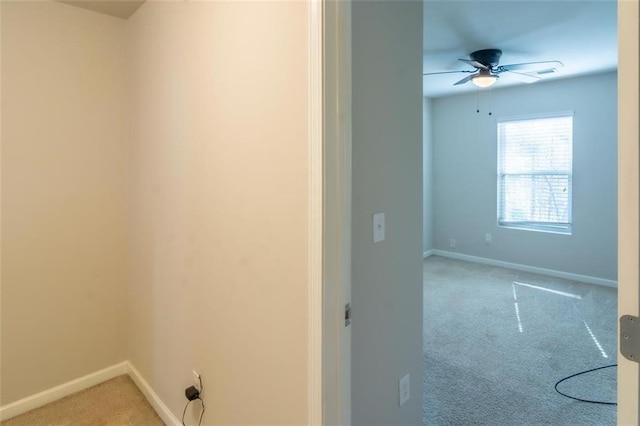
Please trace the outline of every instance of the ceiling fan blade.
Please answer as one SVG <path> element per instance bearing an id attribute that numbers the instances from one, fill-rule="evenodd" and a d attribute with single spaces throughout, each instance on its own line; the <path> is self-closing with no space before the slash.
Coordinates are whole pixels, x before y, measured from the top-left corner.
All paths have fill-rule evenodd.
<path id="1" fill-rule="evenodd" d="M 460 85 L 466 83 L 472 79 L 473 75 L 470 75 L 460 80 L 453 84 L 456 85 Z"/>
<path id="2" fill-rule="evenodd" d="M 498 67 L 499 72 L 519 70 L 533 71 L 546 70 L 555 70 L 563 67 L 562 63 L 558 61 L 546 61 L 542 62 L 535 62 L 503 65 Z"/>
<path id="3" fill-rule="evenodd" d="M 558 69 L 556 68 L 547 68 L 545 69 L 539 70 L 528 73 L 528 74 L 543 75 L 549 74 L 557 72 Z"/>
<path id="4" fill-rule="evenodd" d="M 454 73 L 472 73 L 476 71 L 466 70 L 459 70 L 457 71 L 449 71 L 433 72 L 423 73 L 424 76 L 429 75 L 449 74 Z"/>
<path id="5" fill-rule="evenodd" d="M 541 79 L 540 78 L 540 77 L 533 75 L 518 72 L 512 71 L 506 71 L 509 75 L 521 81 L 528 83 L 533 83 Z"/>
<path id="6" fill-rule="evenodd" d="M 488 70 L 491 69 L 487 66 L 477 61 L 469 59 L 465 59 L 459 58 L 459 60 L 468 64 L 476 68 L 481 69 Z"/>

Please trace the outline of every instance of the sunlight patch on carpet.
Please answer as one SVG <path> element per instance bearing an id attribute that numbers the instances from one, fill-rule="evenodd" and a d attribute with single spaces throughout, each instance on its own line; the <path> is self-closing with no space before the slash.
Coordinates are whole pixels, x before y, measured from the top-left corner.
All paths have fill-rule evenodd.
<path id="1" fill-rule="evenodd" d="M 543 287 L 529 284 L 513 281 L 513 285 L 514 284 L 531 288 L 544 291 L 563 296 L 573 298 L 580 300 L 583 298 L 579 295 L 571 293 L 564 292 Z"/>

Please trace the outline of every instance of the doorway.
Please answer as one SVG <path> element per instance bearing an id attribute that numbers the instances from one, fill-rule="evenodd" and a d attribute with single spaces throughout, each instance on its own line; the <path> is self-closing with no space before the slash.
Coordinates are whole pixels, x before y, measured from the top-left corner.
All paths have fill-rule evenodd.
<path id="1" fill-rule="evenodd" d="M 463 312 L 477 312 L 469 321 L 486 322 L 468 338 L 482 339 L 483 343 L 494 341 L 493 350 L 499 348 L 506 331 L 500 331 L 508 317 L 497 320 L 498 314 L 509 314 L 516 336 L 533 332 L 530 326 L 541 327 L 551 334 L 540 318 L 559 315 L 544 311 L 554 305 L 567 315 L 561 326 L 584 335 L 584 350 L 576 352 L 576 345 L 566 345 L 573 356 L 565 361 L 559 361 L 557 349 L 544 350 L 544 345 L 559 346 L 543 340 L 537 341 L 536 356 L 525 357 L 514 365 L 514 372 L 533 368 L 532 376 L 539 377 L 542 366 L 529 362 L 537 356 L 547 357 L 561 380 L 562 363 L 569 366 L 568 373 L 581 371 L 581 359 L 587 359 L 583 369 L 615 357 L 617 305 L 615 287 L 617 280 L 617 201 L 616 92 L 617 88 L 616 73 L 612 69 L 589 76 L 542 81 L 523 87 L 501 74 L 496 86 L 482 92 L 466 82 L 471 89 L 454 92 L 443 87 L 453 85 L 468 74 L 450 73 L 425 77 L 425 90 L 432 80 L 432 99 L 425 100 L 425 170 L 431 164 L 432 174 L 425 173 L 425 189 L 432 188 L 432 193 L 425 196 L 425 222 L 425 257 L 434 254 L 440 259 L 426 259 L 425 265 L 432 280 L 443 279 L 442 270 L 458 275 L 463 283 L 448 283 L 447 289 L 457 288 L 458 294 L 441 295 L 467 308 Z M 556 113 L 560 111 L 575 111 L 584 121 L 574 123 L 575 137 L 584 141 L 596 133 L 578 128 L 588 122 L 583 119 L 594 114 L 606 122 L 608 144 L 595 144 L 590 154 L 583 144 L 574 149 L 574 176 L 573 223 L 584 223 L 569 235 L 501 227 L 497 225 L 497 120 L 503 117 Z M 528 58 L 510 41 L 517 38 L 522 51 L 537 39 L 527 32 L 527 24 L 547 29 L 546 37 L 559 31 L 565 19 L 576 14 L 575 5 L 547 3 L 555 11 L 541 10 L 539 4 L 528 13 L 526 3 L 482 3 L 483 11 L 468 4 L 426 2 L 425 7 L 425 72 L 438 71 L 427 66 L 441 64 L 440 70 L 466 70 L 458 59 L 479 48 L 511 46 L 512 52 L 503 47 L 503 64 L 547 61 L 541 57 Z M 482 379 L 502 385 L 495 387 L 497 393 L 508 390 L 500 370 L 508 370 L 499 356 L 504 350 L 484 360 L 479 354 L 469 353 L 455 367 L 477 365 L 482 371 L 465 370 L 469 379 L 478 379 L 458 401 L 464 399 L 469 404 Z M 617 41 L 615 4 L 600 3 L 590 12 L 581 7 L 579 19 L 606 19 L 609 34 L 599 39 Z M 615 399 L 615 368 L 599 373 L 597 386 L 609 388 L 609 399 L 594 396 L 583 398 L 608 402 Z M 587 112 L 584 106 L 596 101 L 575 95 L 584 91 L 579 86 L 601 88 L 603 92 L 590 94 L 608 99 L 598 111 Z M 484 12 L 507 24 L 494 31 L 486 31 L 479 23 Z M 603 167 L 597 179 L 581 179 L 586 175 L 579 169 L 592 161 Z M 586 307 L 587 303 L 606 306 L 597 315 L 607 318 L 597 330 L 591 325 L 599 320 L 584 315 L 595 310 Z M 435 307 L 428 305 L 430 287 L 425 283 L 425 323 L 433 324 L 434 316 L 426 320 Z M 476 301 L 496 290 L 498 299 L 464 306 L 465 296 Z M 480 286 L 480 282 L 489 279 L 506 279 L 500 289 Z M 452 320 L 447 323 L 450 333 L 464 334 L 464 328 Z M 520 348 L 536 340 L 530 333 L 521 344 L 512 343 L 506 346 Z M 447 348 L 447 354 L 473 352 L 463 346 Z M 565 40 L 555 37 L 553 48 L 537 50 L 555 52 Z M 551 396 L 541 392 L 534 397 L 543 399 L 556 398 L 551 382 Z M 433 342 L 425 333 L 425 359 Z M 429 389 L 425 389 L 425 416 L 434 409 L 428 409 Z M 434 25 L 441 36 L 428 35 L 430 22 Z M 595 197 L 594 186 L 604 190 L 604 197 Z M 590 251 L 586 256 L 571 245 L 578 245 Z M 615 43 L 609 52 L 615 61 L 617 49 Z M 586 282 L 586 287 L 578 289 L 573 282 Z M 495 405 L 486 405 L 486 410 L 495 414 Z M 540 310 L 537 316 L 531 308 L 537 304 Z M 563 58 L 568 72 L 571 60 Z M 441 406 L 444 400 L 439 399 L 431 404 Z M 510 274 L 499 266 L 518 271 Z M 554 18 L 534 23 L 545 16 Z M 451 380 L 451 375 L 444 375 L 441 380 Z M 584 354 L 593 350 L 593 359 Z M 429 62 L 429 50 L 434 60 Z M 489 324 L 492 319 L 501 324 Z M 587 207 L 597 203 L 598 208 Z"/>

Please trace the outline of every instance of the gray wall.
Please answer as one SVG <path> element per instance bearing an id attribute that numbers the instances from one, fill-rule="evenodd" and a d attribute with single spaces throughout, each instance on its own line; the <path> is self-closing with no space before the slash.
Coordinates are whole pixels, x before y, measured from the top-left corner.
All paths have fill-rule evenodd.
<path id="1" fill-rule="evenodd" d="M 421 425 L 422 351 L 422 48 L 422 2 L 383 2 L 355 1 L 352 9 L 353 65 L 353 191 L 352 220 L 352 298 L 354 317 L 352 333 L 352 424 L 357 425 Z M 386 212 L 386 241 L 372 244 L 372 214 L 376 212 Z M 400 408 L 398 400 L 398 380 L 407 374 L 411 375 L 411 399 Z"/>
<path id="2" fill-rule="evenodd" d="M 481 257 L 611 280 L 617 280 L 617 73 L 611 73 L 545 82 L 512 88 L 494 89 L 492 93 L 480 92 L 480 113 L 476 112 L 476 94 L 439 98 L 432 101 L 432 116 L 434 144 L 434 198 L 435 248 Z M 565 235 L 501 228 L 497 226 L 496 133 L 496 117 L 564 111 L 574 110 L 573 217 L 573 235 Z M 485 233 L 493 234 L 493 244 L 485 245 Z M 456 239 L 456 249 L 451 249 L 448 243 L 451 238 Z M 487 115 L 491 104 L 493 115 Z"/>
<path id="3" fill-rule="evenodd" d="M 424 196 L 423 201 L 423 251 L 426 253 L 434 248 L 433 243 L 434 234 L 433 225 L 434 227 L 433 218 L 433 142 L 431 116 L 432 102 L 430 98 L 425 97 L 423 100 L 423 192 Z"/>

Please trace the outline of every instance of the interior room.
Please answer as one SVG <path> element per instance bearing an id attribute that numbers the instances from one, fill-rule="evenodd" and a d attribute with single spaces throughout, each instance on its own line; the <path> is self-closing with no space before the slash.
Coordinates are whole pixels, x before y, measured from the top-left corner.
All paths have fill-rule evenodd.
<path id="1" fill-rule="evenodd" d="M 550 424 L 615 424 L 615 405 L 579 403 L 556 392 L 553 385 L 562 378 L 586 370 L 615 364 L 617 315 L 617 17 L 616 2 L 427 2 L 424 11 L 424 248 L 424 424 L 522 424 L 534 420 Z M 616 403 L 615 367 L 608 367 L 563 383 L 558 389 L 578 399 Z M 491 87 L 480 87 L 473 78 L 491 73 Z M 558 127 L 542 127 L 565 119 L 568 123 L 565 132 Z"/>
<path id="2" fill-rule="evenodd" d="M 471 2 L 465 12 L 444 7 L 445 15 L 430 24 L 429 1 L 281 1 L 113 0 L 40 1 L 2 0 L 0 4 L 1 162 L 0 422 L 5 426 L 63 423 L 74 413 L 72 424 L 100 424 L 108 414 L 113 424 L 220 425 L 394 425 L 445 424 L 455 416 L 493 424 L 513 412 L 486 406 L 478 395 L 498 395 L 496 404 L 531 395 L 552 405 L 530 416 L 565 423 L 590 416 L 604 425 L 615 419 L 607 409 L 585 408 L 555 393 L 547 377 L 559 378 L 616 358 L 605 293 L 619 291 L 618 305 L 637 315 L 638 242 L 637 1 L 621 2 L 625 44 L 617 73 L 615 64 L 587 73 L 568 71 L 606 63 L 616 56 L 601 43 L 614 42 L 594 24 L 567 56 L 556 49 L 567 32 L 583 23 L 566 4 L 550 15 L 542 9 L 516 15 L 513 2 L 501 2 L 504 12 L 482 18 Z M 497 120 L 546 113 L 573 117 L 572 171 L 572 184 L 552 193 L 572 208 L 571 222 L 555 220 L 561 232 L 542 232 L 497 226 Z M 472 74 L 496 80 L 470 64 L 473 51 L 500 47 L 500 65 L 563 61 L 531 85 L 508 84 L 509 72 L 502 71 L 490 91 L 476 92 Z M 601 381 L 619 389 L 621 424 L 637 424 L 637 364 L 621 360 L 626 374 Z M 565 393 L 598 400 L 610 395 L 579 393 L 590 386 L 579 380 L 563 383 Z M 372 215 L 385 214 L 385 239 L 373 243 Z M 565 318 L 561 338 L 548 332 L 546 318 Z M 609 176 L 619 135 L 621 179 Z M 426 84 L 425 72 L 467 71 L 442 75 L 443 85 Z M 523 41 L 541 32 L 552 40 L 540 48 Z M 427 297 L 437 286 L 455 289 L 453 296 Z M 619 90 L 619 127 L 615 126 L 616 79 L 628 90 Z M 503 371 L 513 373 L 496 394 L 490 394 Z M 565 359 L 554 358 L 561 344 L 575 349 Z M 599 146 L 597 162 L 579 139 Z M 616 183 L 620 191 L 619 223 L 615 223 Z M 528 18 L 547 18 L 524 33 Z M 468 391 L 469 378 L 479 386 Z"/>

